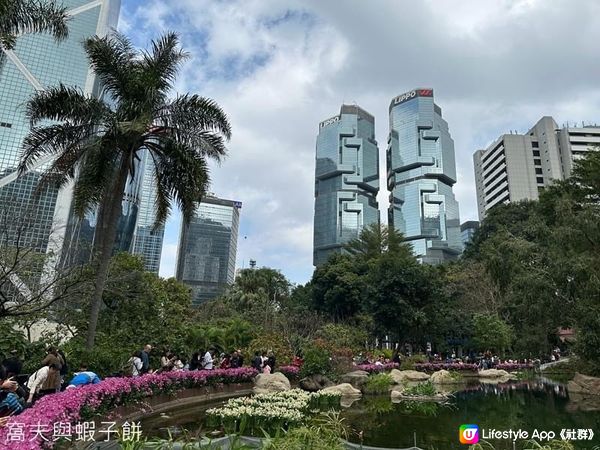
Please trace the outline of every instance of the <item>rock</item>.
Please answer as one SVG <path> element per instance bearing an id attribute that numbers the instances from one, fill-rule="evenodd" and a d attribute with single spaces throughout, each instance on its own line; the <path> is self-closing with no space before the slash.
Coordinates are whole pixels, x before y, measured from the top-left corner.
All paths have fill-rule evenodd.
<path id="1" fill-rule="evenodd" d="M 432 396 L 410 396 L 404 395 L 403 390 L 392 390 L 390 395 L 392 402 L 405 401 L 405 400 L 412 401 L 427 401 L 442 402 L 446 400 L 447 396 L 443 394 L 439 393 Z"/>
<path id="2" fill-rule="evenodd" d="M 299 387 L 304 390 L 308 391 L 313 392 L 323 389 L 327 387 L 333 386 L 333 384 L 328 378 L 324 376 L 319 374 L 315 374 L 308 377 L 304 378 L 299 381 Z"/>
<path id="3" fill-rule="evenodd" d="M 356 397 L 362 395 L 360 390 L 354 388 L 351 384 L 347 383 L 344 383 L 329 387 L 322 390 L 322 392 L 336 392 L 341 393 L 342 397 L 352 396 Z"/>
<path id="4" fill-rule="evenodd" d="M 345 374 L 340 377 L 340 382 L 344 383 L 348 383 L 357 389 L 361 389 L 367 382 L 369 374 L 366 371 L 359 370 L 351 372 Z"/>
<path id="5" fill-rule="evenodd" d="M 504 370 L 494 369 L 489 369 L 485 370 L 480 370 L 477 375 L 481 378 L 491 379 L 498 378 L 504 378 L 509 379 L 509 380 L 513 378 L 511 374 Z"/>
<path id="6" fill-rule="evenodd" d="M 461 381 L 457 378 L 452 376 L 450 372 L 442 369 L 433 373 L 430 378 L 430 381 L 435 384 L 455 384 Z"/>
<path id="7" fill-rule="evenodd" d="M 260 374 L 255 377 L 254 382 L 254 386 L 253 391 L 257 394 L 290 390 L 291 388 L 290 381 L 280 372 L 276 372 L 272 374 Z"/>
<path id="8" fill-rule="evenodd" d="M 430 378 L 428 374 L 420 372 L 413 370 L 405 370 L 401 371 L 396 369 L 392 369 L 390 373 L 396 384 L 400 384 L 406 381 L 425 381 Z"/>
<path id="9" fill-rule="evenodd" d="M 578 393 L 588 395 L 593 395 L 600 396 L 600 378 L 593 377 L 580 374 L 581 373 L 576 373 L 573 380 L 569 381 L 567 386 L 569 393 Z"/>

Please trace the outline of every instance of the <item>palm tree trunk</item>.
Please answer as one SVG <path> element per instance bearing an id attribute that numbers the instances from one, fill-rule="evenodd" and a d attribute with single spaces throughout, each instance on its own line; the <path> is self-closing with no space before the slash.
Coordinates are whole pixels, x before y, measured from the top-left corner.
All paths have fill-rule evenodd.
<path id="1" fill-rule="evenodd" d="M 93 350 L 97 325 L 102 299 L 103 292 L 107 281 L 110 263 L 118 228 L 118 222 L 122 212 L 122 202 L 128 174 L 128 159 L 126 155 L 123 155 L 116 180 L 108 194 L 103 200 L 96 231 L 96 237 L 95 241 L 98 246 L 98 251 L 95 257 L 96 275 L 94 286 L 94 291 L 91 300 L 91 305 L 86 344 L 86 350 Z"/>

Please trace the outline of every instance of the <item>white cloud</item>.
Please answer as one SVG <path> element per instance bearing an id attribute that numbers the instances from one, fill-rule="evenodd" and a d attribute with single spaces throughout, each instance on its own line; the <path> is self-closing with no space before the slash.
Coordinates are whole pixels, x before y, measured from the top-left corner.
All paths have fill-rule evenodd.
<path id="1" fill-rule="evenodd" d="M 459 201 L 462 220 L 477 218 L 471 154 L 510 129 L 524 131 L 543 115 L 554 115 L 558 122 L 595 121 L 600 103 L 600 88 L 597 83 L 600 63 L 594 56 L 600 31 L 594 20 L 600 12 L 600 3 L 590 0 L 499 0 L 491 3 L 474 0 L 422 1 L 382 0 L 378 2 L 305 0 L 155 0 L 136 7 L 125 2 L 128 28 L 140 44 L 166 27 L 181 32 L 183 45 L 193 55 L 178 82 L 178 90 L 197 92 L 217 100 L 230 116 L 234 128 L 229 157 L 212 171 L 212 189 L 217 195 L 243 201 L 238 262 L 247 266 L 249 258 L 257 259 L 259 265 L 275 266 L 296 281 L 306 280 L 311 273 L 314 179 L 314 148 L 318 122 L 338 112 L 341 102 L 356 102 L 375 115 L 382 162 L 387 138 L 387 108 L 391 97 L 417 86 L 432 86 L 455 141 L 458 181 L 454 190 Z M 164 252 L 161 273 L 174 273 L 174 247 L 177 237 L 171 231 Z M 387 193 L 381 171 L 380 206 L 385 212 Z"/>

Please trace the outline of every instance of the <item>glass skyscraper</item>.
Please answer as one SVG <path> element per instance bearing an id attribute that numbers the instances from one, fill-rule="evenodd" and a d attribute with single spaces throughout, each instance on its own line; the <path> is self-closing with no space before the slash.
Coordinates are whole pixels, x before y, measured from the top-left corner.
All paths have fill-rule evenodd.
<path id="1" fill-rule="evenodd" d="M 390 193 L 390 204 L 388 212 L 388 222 L 399 230 L 412 245 L 414 253 L 422 263 L 436 264 L 454 259 L 461 253 L 462 247 L 460 232 L 459 207 L 452 189 L 456 179 L 454 143 L 450 135 L 447 122 L 442 118 L 441 108 L 435 104 L 432 89 L 416 89 L 393 98 L 389 107 L 389 125 L 390 129 L 387 152 L 387 180 Z"/>
<path id="2" fill-rule="evenodd" d="M 104 35 L 117 24 L 121 0 L 63 0 L 62 4 L 69 8 L 69 38 L 57 44 L 49 35 L 23 35 L 18 38 L 15 50 L 0 50 L 0 200 L 3 208 L 9 203 L 18 203 L 31 210 L 32 227 L 30 231 L 30 240 L 35 249 L 42 252 L 52 251 L 57 254 L 61 251 L 70 210 L 72 194 L 71 186 L 67 186 L 60 191 L 48 187 L 41 195 L 34 196 L 41 174 L 49 165 L 51 158 L 42 159 L 24 175 L 17 177 L 16 169 L 20 160 L 22 141 L 31 129 L 24 113 L 27 102 L 34 92 L 61 83 L 70 86 L 76 86 L 89 95 L 97 95 L 98 87 L 94 75 L 89 69 L 89 64 L 82 45 L 83 40 L 94 35 Z"/>
<path id="3" fill-rule="evenodd" d="M 182 223 L 177 260 L 176 278 L 192 289 L 192 300 L 194 304 L 199 304 L 218 296 L 234 281 L 238 233 L 241 202 L 221 199 L 213 196 L 208 196 L 199 203 L 196 213 L 189 224 Z"/>
<path id="4" fill-rule="evenodd" d="M 374 117 L 357 105 L 342 105 L 339 115 L 334 116 L 320 123 L 316 146 L 314 240 L 313 255 L 313 265 L 318 266 L 326 262 L 331 254 L 341 252 L 345 243 L 357 237 L 362 229 L 366 226 L 379 223 L 379 212 L 376 197 L 379 190 L 379 152 L 374 133 Z"/>

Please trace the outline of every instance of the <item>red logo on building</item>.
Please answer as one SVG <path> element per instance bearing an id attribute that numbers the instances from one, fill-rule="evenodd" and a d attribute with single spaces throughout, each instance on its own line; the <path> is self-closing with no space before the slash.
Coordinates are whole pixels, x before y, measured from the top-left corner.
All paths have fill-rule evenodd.
<path id="1" fill-rule="evenodd" d="M 420 97 L 421 96 L 428 97 L 432 97 L 433 95 L 433 90 L 431 89 L 420 89 L 418 92 Z"/>

